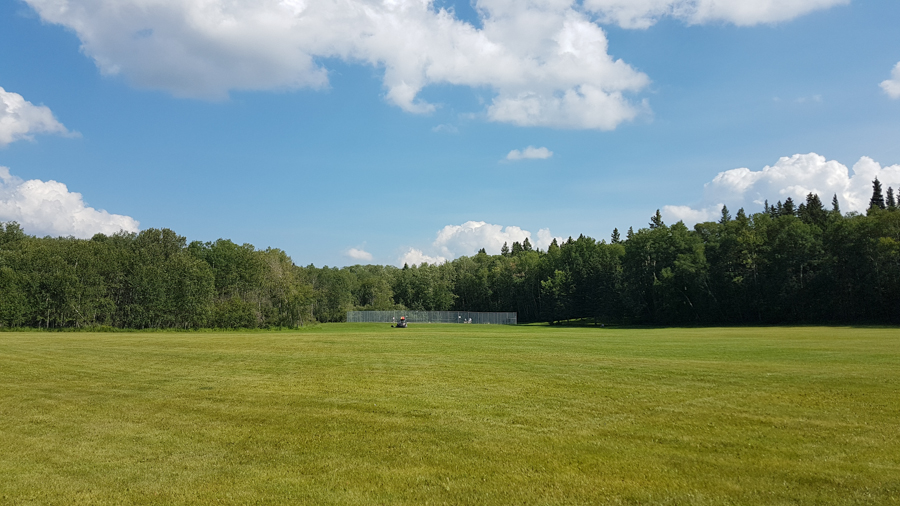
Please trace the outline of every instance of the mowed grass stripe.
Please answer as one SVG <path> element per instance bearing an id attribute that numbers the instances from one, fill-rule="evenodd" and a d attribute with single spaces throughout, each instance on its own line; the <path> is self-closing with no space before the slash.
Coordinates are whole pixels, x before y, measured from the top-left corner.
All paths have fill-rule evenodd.
<path id="1" fill-rule="evenodd" d="M 608 329 L 419 324 L 403 330 L 372 324 L 324 325 L 296 332 L 208 333 L 0 333 L 0 501 L 4 504 L 280 504 L 900 504 L 900 330 L 887 328 Z"/>

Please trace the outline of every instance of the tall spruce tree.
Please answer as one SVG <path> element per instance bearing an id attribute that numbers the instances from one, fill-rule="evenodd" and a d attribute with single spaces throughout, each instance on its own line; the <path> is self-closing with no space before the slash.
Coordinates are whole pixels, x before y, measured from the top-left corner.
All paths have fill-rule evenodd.
<path id="1" fill-rule="evenodd" d="M 833 213 L 839 216 L 841 214 L 839 202 L 836 194 L 834 194 L 832 202 L 832 213 Z"/>
<path id="2" fill-rule="evenodd" d="M 788 197 L 785 201 L 783 205 L 781 215 L 796 215 L 796 210 L 795 205 L 791 197 Z"/>
<path id="3" fill-rule="evenodd" d="M 815 212 L 820 211 L 825 209 L 818 195 L 814 193 L 810 192 L 807 196 L 806 205 L 807 203 L 807 209 Z"/>
<path id="4" fill-rule="evenodd" d="M 510 255 L 510 250 L 507 242 L 504 242 L 503 246 L 501 248 L 501 256 L 505 257 Z"/>
<path id="5" fill-rule="evenodd" d="M 893 188 L 889 187 L 887 191 L 887 195 L 886 202 L 887 208 L 893 210 L 897 208 L 897 203 L 895 197 Z"/>
<path id="6" fill-rule="evenodd" d="M 719 223 L 724 225 L 728 223 L 732 219 L 728 209 L 726 205 L 723 205 L 721 212 L 721 217 Z"/>
<path id="7" fill-rule="evenodd" d="M 799 214 L 800 217 L 805 223 L 812 224 L 822 227 L 826 221 L 827 213 L 818 195 L 810 192 L 807 196 L 805 205 L 801 204 L 801 210 Z"/>
<path id="8" fill-rule="evenodd" d="M 523 251 L 533 251 L 533 247 L 528 237 L 526 237 L 522 243 Z"/>
<path id="9" fill-rule="evenodd" d="M 870 200 L 869 209 L 874 208 L 885 209 L 886 207 L 885 202 L 882 191 L 882 186 L 880 182 L 877 177 L 873 181 L 873 191 L 872 196 Z"/>
<path id="10" fill-rule="evenodd" d="M 621 239 L 620 234 L 617 228 L 614 228 L 614 229 L 611 236 L 611 241 L 613 244 L 617 244 L 621 243 Z"/>
<path id="11" fill-rule="evenodd" d="M 655 215 L 651 217 L 651 220 L 649 226 L 650 229 L 655 229 L 664 226 L 664 225 L 659 209 L 657 209 Z"/>

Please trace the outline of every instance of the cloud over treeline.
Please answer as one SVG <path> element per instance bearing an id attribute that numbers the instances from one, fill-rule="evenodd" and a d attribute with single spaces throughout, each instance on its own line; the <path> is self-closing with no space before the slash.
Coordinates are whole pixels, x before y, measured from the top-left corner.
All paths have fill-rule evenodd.
<path id="1" fill-rule="evenodd" d="M 865 212 L 872 194 L 872 181 L 877 177 L 885 187 L 900 188 L 900 165 L 882 167 L 879 163 L 868 157 L 863 157 L 850 169 L 836 160 L 829 160 L 815 153 L 809 153 L 780 158 L 775 164 L 756 171 L 745 168 L 736 168 L 719 173 L 713 180 L 704 185 L 702 199 L 698 206 L 668 205 L 663 208 L 664 217 L 670 221 L 682 220 L 689 224 L 718 219 L 723 205 L 734 211 L 741 207 L 751 211 L 761 208 L 767 199 L 771 205 L 790 197 L 797 204 L 804 202 L 809 193 L 818 194 L 827 207 L 835 194 L 843 211 Z"/>
<path id="2" fill-rule="evenodd" d="M 483 248 L 489 254 L 499 254 L 504 243 L 511 247 L 514 242 L 524 243 L 526 237 L 536 249 L 546 249 L 552 242 L 554 238 L 549 229 L 540 229 L 535 237 L 528 231 L 516 226 L 505 226 L 479 221 L 469 221 L 460 225 L 448 225 L 439 231 L 435 240 L 427 250 L 411 248 L 399 259 L 398 264 L 442 263 L 457 257 L 473 255 Z"/>
<path id="3" fill-rule="evenodd" d="M 139 231 L 139 222 L 128 216 L 113 214 L 90 207 L 85 203 L 80 193 L 70 191 L 65 184 L 55 181 L 29 180 L 25 181 L 11 174 L 7 167 L 0 167 L 0 222 L 17 221 L 26 232 L 33 235 L 72 236 L 79 238 L 89 238 L 98 233 L 110 235 L 120 231 L 135 232 Z"/>
<path id="4" fill-rule="evenodd" d="M 373 259 L 373 255 L 369 252 L 359 248 L 351 248 L 344 253 L 350 258 L 354 260 L 360 261 L 371 262 Z"/>

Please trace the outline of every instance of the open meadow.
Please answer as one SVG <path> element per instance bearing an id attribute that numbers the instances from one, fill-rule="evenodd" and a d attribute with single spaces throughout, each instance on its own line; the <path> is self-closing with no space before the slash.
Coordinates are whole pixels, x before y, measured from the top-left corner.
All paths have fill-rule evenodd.
<path id="1" fill-rule="evenodd" d="M 664 504 L 900 504 L 900 330 L 893 328 L 812 328 L 611 329 L 419 324 L 401 331 L 384 324 L 335 324 L 288 332 L 104 333 L 0 333 L 0 504 Z"/>

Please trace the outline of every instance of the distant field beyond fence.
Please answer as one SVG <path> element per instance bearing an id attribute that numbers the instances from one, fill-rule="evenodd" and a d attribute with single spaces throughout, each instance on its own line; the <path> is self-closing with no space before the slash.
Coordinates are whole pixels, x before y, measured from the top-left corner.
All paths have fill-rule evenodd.
<path id="1" fill-rule="evenodd" d="M 408 322 L 413 323 L 467 323 L 470 319 L 472 324 L 486 324 L 517 325 L 517 312 L 477 312 L 455 311 L 348 311 L 347 322 L 356 323 L 392 323 L 405 316 Z"/>

